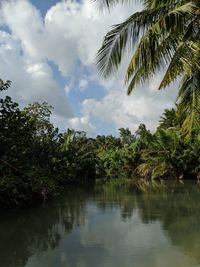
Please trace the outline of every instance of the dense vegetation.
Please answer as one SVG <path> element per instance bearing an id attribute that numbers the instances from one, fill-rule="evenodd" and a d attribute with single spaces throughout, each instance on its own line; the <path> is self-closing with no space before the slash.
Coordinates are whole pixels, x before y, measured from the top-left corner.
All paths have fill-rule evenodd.
<path id="1" fill-rule="evenodd" d="M 154 179 L 200 179 L 200 49 L 200 1 L 172 0 L 168 1 L 158 0 L 141 0 L 144 6 L 143 10 L 134 14 L 122 23 L 115 26 L 105 37 L 97 56 L 97 66 L 102 75 L 106 77 L 117 70 L 126 51 L 130 49 L 133 53 L 126 75 L 126 79 L 129 94 L 138 83 L 148 81 L 159 69 L 168 68 L 159 88 L 164 88 L 176 79 L 181 77 L 179 94 L 175 108 L 165 111 L 161 117 L 159 126 L 154 134 L 150 132 L 142 123 L 133 135 L 129 129 L 119 129 L 119 137 L 107 136 L 98 136 L 94 138 L 88 138 L 85 132 L 79 132 L 69 129 L 64 133 L 60 133 L 49 120 L 53 108 L 46 103 L 34 103 L 23 109 L 8 96 L 0 99 L 0 143 L 1 147 L 0 168 L 0 204 L 6 205 L 20 205 L 38 199 L 45 200 L 70 184 L 93 184 L 97 181 L 104 182 L 109 180 L 128 179 L 134 184 Z M 0 81 L 0 90 L 6 90 L 10 86 L 10 82 Z M 109 8 L 120 0 L 106 0 L 104 2 Z"/>
<path id="2" fill-rule="evenodd" d="M 92 185 L 97 182 L 103 183 L 110 180 L 121 181 L 128 179 L 134 184 L 141 180 L 162 179 L 200 179 L 200 128 L 199 123 L 193 128 L 189 138 L 187 132 L 183 131 L 182 124 L 185 120 L 184 116 L 179 114 L 178 109 L 165 110 L 156 132 L 152 134 L 142 123 L 133 135 L 129 129 L 119 129 L 119 137 L 107 136 L 98 136 L 95 138 L 88 138 L 85 132 L 79 132 L 69 129 L 64 133 L 59 133 L 59 130 L 52 125 L 50 121 L 50 116 L 53 108 L 46 103 L 34 103 L 21 110 L 17 104 L 8 96 L 0 99 L 0 142 L 1 146 L 0 169 L 0 201 L 1 205 L 19 205 L 29 203 L 34 200 L 43 200 L 59 192 L 69 184 L 77 184 Z M 7 89 L 10 84 L 1 82 L 1 90 Z M 200 113 L 196 119 L 200 120 Z"/>

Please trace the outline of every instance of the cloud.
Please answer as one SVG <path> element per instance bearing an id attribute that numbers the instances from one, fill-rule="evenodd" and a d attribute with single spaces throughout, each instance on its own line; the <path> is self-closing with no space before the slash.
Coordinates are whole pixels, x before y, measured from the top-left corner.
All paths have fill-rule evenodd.
<path id="1" fill-rule="evenodd" d="M 65 117 L 72 117 L 72 110 L 65 96 L 56 80 L 54 79 L 52 71 L 45 58 L 42 54 L 41 48 L 42 38 L 44 35 L 44 29 L 40 13 L 27 1 L 21 0 L 19 1 L 6 1 L 2 3 L 1 12 L 1 18 L 3 18 L 4 22 L 10 29 L 11 33 L 4 31 L 0 31 L 0 56 L 1 60 L 0 75 L 3 79 L 8 79 L 12 81 L 12 86 L 9 90 L 10 95 L 23 106 L 24 106 L 33 101 L 40 101 L 38 102 L 46 101 L 53 106 L 56 114 Z"/>
<path id="2" fill-rule="evenodd" d="M 2 2 L 0 14 L 0 23 L 8 28 L 9 32 L 2 30 L 0 34 L 0 57 L 1 61 L 0 72 L 0 77 L 12 80 L 13 85 L 10 91 L 15 100 L 24 105 L 34 101 L 46 101 L 55 107 L 55 114 L 54 119 L 60 126 L 73 127 L 79 130 L 87 130 L 93 133 L 96 128 L 91 122 L 91 118 L 109 123 L 113 126 L 114 130 L 121 127 L 129 127 L 134 131 L 141 122 L 146 123 L 153 130 L 163 109 L 172 106 L 176 94 L 170 90 L 162 92 L 155 91 L 161 76 L 156 76 L 151 83 L 137 89 L 130 97 L 126 96 L 126 90 L 123 84 L 123 78 L 128 60 L 124 60 L 120 70 L 113 79 L 105 81 L 98 77 L 94 65 L 95 55 L 102 42 L 103 37 L 113 24 L 119 23 L 141 7 L 134 5 L 118 5 L 110 12 L 100 13 L 89 0 L 77 1 L 61 1 L 51 7 L 44 16 L 27 0 L 10 0 Z M 77 101 L 69 104 L 66 97 L 77 98 L 77 87 L 81 92 L 82 98 L 88 89 L 96 90 L 97 85 L 99 90 L 103 90 L 106 96 L 100 97 L 86 97 L 82 100 L 81 109 L 79 117 L 73 117 L 72 109 L 78 110 Z M 52 62 L 57 66 L 61 76 L 65 80 L 65 84 L 61 86 L 58 81 L 60 77 L 54 75 L 52 67 L 48 62 Z"/>
<path id="3" fill-rule="evenodd" d="M 21 52 L 19 41 L 14 38 L 11 34 L 4 32 L 0 31 L 0 56 L 1 60 L 0 71 L 0 76 L 4 78 L 12 81 L 12 85 L 8 92 L 11 96 L 23 106 L 24 106 L 31 102 L 36 101 L 46 101 L 50 104 L 54 106 L 55 112 L 61 116 L 65 116 L 72 117 L 72 112 L 70 106 L 67 101 L 64 95 L 60 89 L 58 84 L 53 78 L 51 69 L 48 64 L 44 62 L 32 63 L 23 56 Z"/>
<path id="4" fill-rule="evenodd" d="M 97 118 L 101 121 L 104 121 L 110 124 L 114 125 L 114 132 L 117 133 L 117 130 L 122 127 L 129 127 L 134 132 L 138 127 L 140 123 L 145 123 L 150 130 L 154 131 L 158 124 L 159 119 L 164 110 L 164 109 L 173 107 L 177 94 L 178 85 L 176 84 L 164 90 L 157 90 L 164 74 L 164 70 L 158 73 L 152 77 L 151 81 L 150 81 L 138 86 L 129 97 L 126 93 L 127 89 L 124 83 L 124 74 L 129 61 L 129 55 L 127 55 L 123 61 L 121 67 L 112 79 L 104 80 L 100 77 L 96 76 L 96 82 L 106 90 L 106 95 L 100 99 L 94 99 L 90 98 L 86 99 L 82 102 L 82 114 L 92 117 L 93 116 Z"/>
<path id="5" fill-rule="evenodd" d="M 107 12 L 106 16 L 99 12 L 89 0 L 83 0 L 82 2 L 74 1 L 62 1 L 51 7 L 46 14 L 44 24 L 48 37 L 51 38 L 51 44 L 48 51 L 48 57 L 55 61 L 63 75 L 67 75 L 67 73 L 72 71 L 74 66 L 77 68 L 76 62 L 80 62 L 83 66 L 92 67 L 97 50 L 101 46 L 102 39 L 110 27 L 112 25 L 122 20 L 131 14 L 131 10 L 124 6 L 117 6 L 113 11 L 111 17 Z M 56 46 L 60 49 L 55 49 Z M 64 58 L 63 55 L 67 55 Z"/>
<path id="6" fill-rule="evenodd" d="M 115 126 L 115 130 L 116 130 L 122 127 L 129 127 L 132 131 L 136 130 L 140 123 L 145 123 L 149 129 L 154 130 L 158 123 L 159 118 L 165 108 L 169 108 L 172 107 L 175 98 L 175 94 L 170 91 L 152 91 L 148 88 L 140 88 L 136 91 L 130 96 L 126 96 L 126 89 L 122 87 L 116 87 L 116 84 L 114 83 L 110 90 L 106 95 L 106 96 L 99 100 L 91 99 L 85 99 L 82 103 L 82 110 L 83 114 L 87 114 L 89 116 L 94 116 L 102 121 L 106 121 L 108 123 L 113 123 Z M 153 81 L 150 86 L 152 86 Z"/>
<path id="7" fill-rule="evenodd" d="M 79 87 L 80 91 L 84 91 L 88 86 L 89 83 L 88 80 L 83 78 L 83 80 L 82 78 L 79 82 Z"/>
<path id="8" fill-rule="evenodd" d="M 84 0 L 83 2 L 69 1 L 65 1 L 59 2 L 48 10 L 44 19 L 41 16 L 40 12 L 27 0 L 10 0 L 12 1 L 7 1 L 2 4 L 2 14 L 5 22 L 16 37 L 20 40 L 22 48 L 27 57 L 31 58 L 33 60 L 39 60 L 47 58 L 57 64 L 63 75 L 66 75 L 71 72 L 76 63 L 79 62 L 86 66 L 93 63 L 95 55 L 104 35 L 112 24 L 121 21 L 131 13 L 130 9 L 124 6 L 118 6 L 113 10 L 112 15 L 104 15 L 97 10 L 88 0 Z"/>
<path id="9" fill-rule="evenodd" d="M 68 127 L 78 131 L 84 131 L 90 134 L 90 135 L 94 134 L 94 133 L 96 129 L 94 125 L 89 121 L 89 116 L 85 116 L 83 117 L 75 117 L 71 119 L 68 120 Z"/>

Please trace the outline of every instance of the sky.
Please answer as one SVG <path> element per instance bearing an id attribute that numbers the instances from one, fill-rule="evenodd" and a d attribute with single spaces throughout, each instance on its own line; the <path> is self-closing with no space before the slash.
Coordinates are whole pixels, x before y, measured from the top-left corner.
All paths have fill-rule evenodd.
<path id="1" fill-rule="evenodd" d="M 131 96 L 127 96 L 124 84 L 124 75 L 130 55 L 126 56 L 118 72 L 112 77 L 106 80 L 99 76 L 95 64 L 95 56 L 102 43 L 104 35 L 110 30 L 112 25 L 121 22 L 130 15 L 141 8 L 138 4 L 118 5 L 110 11 L 100 11 L 92 1 L 88 0 L 79 1 L 35 0 L 2 0 L 0 8 L 0 77 L 4 80 L 12 80 L 12 85 L 7 93 L 23 107 L 35 101 L 41 102 L 45 101 L 54 107 L 52 118 L 52 123 L 62 131 L 70 128 L 87 132 L 89 136 L 95 136 L 99 134 L 108 134 L 117 135 L 118 129 L 122 127 L 128 127 L 134 132 L 141 123 L 145 123 L 151 131 L 155 130 L 163 110 L 172 107 L 176 97 L 177 91 L 175 86 L 162 91 L 156 90 L 162 77 L 162 73 L 156 74 L 150 82 L 135 89 Z"/>

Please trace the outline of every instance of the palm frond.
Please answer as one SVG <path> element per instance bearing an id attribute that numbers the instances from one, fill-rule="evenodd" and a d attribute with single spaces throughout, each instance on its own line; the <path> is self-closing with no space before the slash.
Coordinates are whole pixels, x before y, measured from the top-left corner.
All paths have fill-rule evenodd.
<path id="1" fill-rule="evenodd" d="M 165 74 L 159 86 L 159 90 L 162 88 L 164 88 L 170 84 L 172 82 L 180 75 L 182 74 L 184 70 L 184 66 L 182 60 L 181 61 L 182 56 L 187 49 L 187 43 L 181 43 L 175 53 L 171 60 L 171 61 Z"/>
<path id="2" fill-rule="evenodd" d="M 136 170 L 138 173 L 139 174 L 143 177 L 148 177 L 148 176 L 151 172 L 151 167 L 149 163 L 145 162 L 146 163 L 141 163 L 136 169 Z"/>
<path id="3" fill-rule="evenodd" d="M 128 50 L 132 50 L 140 37 L 142 35 L 155 23 L 153 22 L 157 20 L 161 17 L 167 12 L 167 8 L 163 8 L 158 10 L 145 10 L 136 13 L 128 18 L 127 20 L 120 24 L 114 25 L 112 30 L 106 34 L 105 38 L 104 38 L 102 46 L 99 50 L 96 57 L 96 62 L 97 68 L 99 72 L 102 76 L 107 77 L 114 73 L 118 68 L 124 55 Z"/>
<path id="4" fill-rule="evenodd" d="M 175 52 L 179 42 L 180 36 L 174 35 L 176 36 L 169 35 L 167 38 L 161 41 L 160 42 L 157 48 L 156 53 L 153 59 L 148 61 L 147 60 L 147 64 L 144 64 L 136 71 L 132 68 L 134 63 L 133 64 L 133 60 L 129 65 L 126 75 L 125 80 L 127 84 L 131 77 L 131 80 L 128 86 L 127 94 L 129 95 L 136 86 L 140 83 L 142 84 L 151 79 L 157 70 L 158 71 L 164 67 L 165 67 L 168 62 L 170 62 L 170 61 L 173 56 Z M 132 76 L 134 72 L 134 76 L 132 78 Z"/>
<path id="5" fill-rule="evenodd" d="M 195 70 L 195 71 L 192 72 L 192 74 L 184 75 L 181 82 L 178 96 L 177 101 L 179 104 L 179 108 L 180 108 L 186 112 L 190 112 L 193 108 L 200 107 L 198 104 L 200 103 L 200 71 Z"/>
<path id="6" fill-rule="evenodd" d="M 200 71 L 196 70 L 194 70 L 192 74 L 184 75 L 183 79 L 182 80 L 177 101 L 179 104 L 179 109 L 178 111 L 183 114 L 185 114 L 185 119 L 182 125 L 182 130 L 186 137 L 190 137 L 193 130 L 199 123 L 200 115 Z"/>
<path id="7" fill-rule="evenodd" d="M 143 0 L 142 3 L 143 1 L 144 5 L 147 9 L 151 9 L 157 7 L 161 7 L 166 5 L 166 0 Z M 186 3 L 189 1 L 185 0 L 167 0 L 167 5 L 174 5 L 181 4 L 181 5 Z M 193 2 L 192 0 L 191 2 Z"/>
<path id="8" fill-rule="evenodd" d="M 184 54 L 182 55 L 181 60 L 183 63 L 186 69 L 190 68 L 191 69 L 196 69 L 200 71 L 200 41 L 197 42 L 191 41 L 188 44 L 187 49 L 186 49 Z"/>
<path id="9" fill-rule="evenodd" d="M 130 94 L 135 86 L 139 81 L 144 82 L 150 78 L 163 64 L 164 61 L 166 65 L 171 60 L 181 37 L 181 35 L 177 33 L 185 31 L 183 30 L 188 15 L 190 15 L 193 10 L 194 6 L 188 3 L 183 6 L 178 6 L 173 10 L 163 16 L 155 23 L 146 32 L 141 39 L 137 48 L 129 64 L 126 75 L 125 80 L 126 83 L 130 83 L 128 87 L 128 94 Z M 130 82 L 131 78 L 133 80 Z M 173 27 L 170 25 L 174 25 Z"/>
<path id="10" fill-rule="evenodd" d="M 158 177 L 160 178 L 164 176 L 168 173 L 170 168 L 169 163 L 168 165 L 165 161 L 161 162 L 163 161 L 159 162 L 157 162 L 157 165 L 155 165 L 152 171 L 152 179 L 158 178 Z"/>
<path id="11" fill-rule="evenodd" d="M 181 88 L 186 88 L 187 83 L 193 83 L 191 77 L 194 71 L 200 71 L 200 40 L 199 35 L 200 31 L 199 26 L 200 3 L 199 0 L 188 1 L 186 0 L 137 0 L 144 5 L 144 10 L 140 12 L 135 13 L 122 23 L 115 25 L 111 31 L 105 36 L 102 46 L 98 52 L 96 60 L 99 73 L 106 78 L 117 71 L 125 54 L 129 51 L 134 52 L 128 66 L 125 78 L 125 82 L 128 86 L 128 93 L 129 95 L 138 83 L 143 83 L 149 80 L 156 72 L 164 67 L 168 66 L 166 73 L 158 89 L 164 88 L 180 76 L 182 77 L 185 85 Z M 101 0 L 108 8 L 120 2 L 122 3 L 129 2 L 129 0 Z M 183 102 L 190 98 L 188 89 L 179 97 Z"/>

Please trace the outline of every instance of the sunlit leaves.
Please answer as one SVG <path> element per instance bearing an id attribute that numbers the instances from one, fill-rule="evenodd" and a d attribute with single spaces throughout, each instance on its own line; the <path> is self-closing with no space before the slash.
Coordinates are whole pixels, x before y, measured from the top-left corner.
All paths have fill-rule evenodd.
<path id="1" fill-rule="evenodd" d="M 200 61 L 199 36 L 200 36 L 198 11 L 200 7 L 199 1 L 173 0 L 166 1 L 160 0 L 145 0 L 140 2 L 145 6 L 143 10 L 132 15 L 125 21 L 120 24 L 114 26 L 112 30 L 105 36 L 102 46 L 98 52 L 97 57 L 97 68 L 102 76 L 107 77 L 115 73 L 118 69 L 125 54 L 130 50 L 133 54 L 127 69 L 125 80 L 128 87 L 128 95 L 139 84 L 149 80 L 159 69 L 168 68 L 159 88 L 164 88 L 174 81 L 177 77 L 182 76 L 196 69 L 200 72 Z M 106 0 L 103 4 L 110 8 L 119 2 L 123 3 L 126 1 Z"/>

